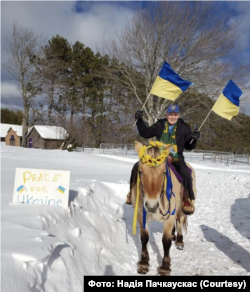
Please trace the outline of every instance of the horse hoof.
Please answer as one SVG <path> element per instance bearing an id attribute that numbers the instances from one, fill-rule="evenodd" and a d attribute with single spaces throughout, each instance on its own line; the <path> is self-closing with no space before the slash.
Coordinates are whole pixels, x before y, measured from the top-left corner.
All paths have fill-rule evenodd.
<path id="1" fill-rule="evenodd" d="M 147 274 L 148 272 L 148 268 L 146 267 L 138 267 L 137 272 L 140 274 Z"/>
<path id="2" fill-rule="evenodd" d="M 167 270 L 160 267 L 159 269 L 158 267 L 158 275 L 163 276 L 170 276 L 170 271 L 172 270 Z"/>
<path id="3" fill-rule="evenodd" d="M 184 249 L 184 245 L 177 245 L 179 244 L 176 245 L 178 250 L 183 250 Z"/>
<path id="4" fill-rule="evenodd" d="M 182 250 L 184 249 L 184 243 L 182 242 L 176 242 L 176 245 L 177 249 Z"/>

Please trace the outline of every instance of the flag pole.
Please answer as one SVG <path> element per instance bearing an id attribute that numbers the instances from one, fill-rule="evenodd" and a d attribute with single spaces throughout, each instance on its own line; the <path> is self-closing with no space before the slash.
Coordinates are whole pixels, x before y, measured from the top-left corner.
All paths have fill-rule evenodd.
<path id="1" fill-rule="evenodd" d="M 147 101 L 151 94 L 152 93 L 149 93 L 142 107 L 142 111 L 145 106 Z M 139 119 L 137 119 L 134 124 L 133 127 L 134 128 L 138 120 Z"/>
<path id="2" fill-rule="evenodd" d="M 207 119 L 211 112 L 213 108 L 214 107 L 212 107 L 208 114 L 199 128 L 198 130 L 199 132 L 201 128 Z"/>
<path id="3" fill-rule="evenodd" d="M 212 111 L 213 107 L 211 109 L 205 118 L 201 125 L 197 131 L 201 131 L 200 130 L 205 122 Z M 190 142 L 190 145 L 193 141 L 193 138 Z"/>

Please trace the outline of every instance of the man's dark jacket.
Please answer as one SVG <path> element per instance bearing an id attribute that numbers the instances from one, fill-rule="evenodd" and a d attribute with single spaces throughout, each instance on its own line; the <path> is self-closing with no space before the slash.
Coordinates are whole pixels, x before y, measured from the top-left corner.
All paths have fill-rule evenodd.
<path id="1" fill-rule="evenodd" d="M 193 139 L 192 143 L 190 145 L 190 143 L 192 139 L 190 136 L 191 132 L 191 130 L 190 126 L 186 123 L 185 123 L 183 119 L 179 118 L 177 122 L 176 138 L 176 142 L 178 150 L 178 154 L 183 154 L 184 148 L 187 150 L 191 150 L 195 148 L 197 141 Z M 165 124 L 167 120 L 165 117 L 164 119 L 160 119 L 150 127 L 147 127 L 145 123 L 141 118 L 137 122 L 137 126 L 140 136 L 146 139 L 150 139 L 151 138 L 156 137 L 157 140 L 160 140 L 162 134 L 164 129 Z"/>

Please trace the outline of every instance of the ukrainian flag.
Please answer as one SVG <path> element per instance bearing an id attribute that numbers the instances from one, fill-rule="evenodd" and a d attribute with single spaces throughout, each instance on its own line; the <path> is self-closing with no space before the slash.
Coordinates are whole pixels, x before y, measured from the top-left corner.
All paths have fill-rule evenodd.
<path id="1" fill-rule="evenodd" d="M 24 185 L 20 185 L 17 189 L 17 192 L 22 193 L 23 191 L 27 191 Z"/>
<path id="2" fill-rule="evenodd" d="M 65 188 L 61 186 L 60 186 L 56 189 L 63 194 L 65 192 Z"/>
<path id="3" fill-rule="evenodd" d="M 169 64 L 165 61 L 154 83 L 150 92 L 151 94 L 174 101 L 181 93 L 188 89 L 188 87 L 193 83 L 182 79 L 178 74 L 174 72 Z"/>
<path id="4" fill-rule="evenodd" d="M 229 80 L 229 81 L 225 88 L 217 100 L 212 109 L 215 113 L 226 119 L 231 120 L 233 116 L 234 116 L 238 115 L 239 111 L 239 106 L 240 102 L 239 99 L 242 94 L 242 92 L 238 86 L 231 80 Z"/>

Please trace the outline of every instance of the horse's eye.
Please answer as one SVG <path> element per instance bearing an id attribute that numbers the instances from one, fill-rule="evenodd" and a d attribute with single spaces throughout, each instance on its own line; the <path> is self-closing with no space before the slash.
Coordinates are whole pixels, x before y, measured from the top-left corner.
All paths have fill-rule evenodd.
<path id="1" fill-rule="evenodd" d="M 140 169 L 139 171 L 139 175 L 143 174 L 143 173 Z"/>
<path id="2" fill-rule="evenodd" d="M 162 173 L 164 174 L 163 175 L 165 176 L 166 175 L 166 171 Z"/>

